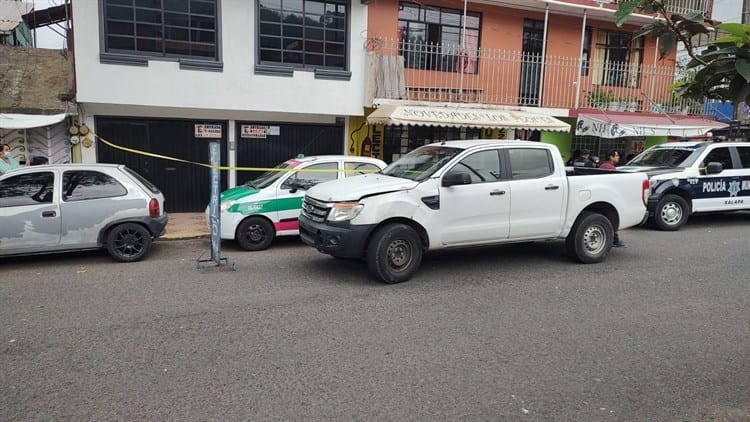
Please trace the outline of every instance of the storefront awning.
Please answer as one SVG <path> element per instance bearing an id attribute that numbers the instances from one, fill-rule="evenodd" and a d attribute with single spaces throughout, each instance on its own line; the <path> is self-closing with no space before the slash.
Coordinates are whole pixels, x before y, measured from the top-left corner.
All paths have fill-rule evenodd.
<path id="1" fill-rule="evenodd" d="M 461 107 L 449 106 L 451 107 L 413 105 L 382 104 L 366 118 L 369 124 L 429 126 L 456 127 L 493 128 L 524 129 L 547 131 L 566 132 L 570 131 L 570 125 L 554 117 L 522 111 Z"/>
<path id="2" fill-rule="evenodd" d="M 683 118 L 662 116 L 627 115 L 617 114 L 609 115 L 604 113 L 578 114 L 575 135 L 581 135 L 596 136 L 604 138 L 615 138 L 633 136 L 667 136 L 686 137 L 703 135 L 712 130 L 727 127 L 726 123 L 694 117 Z"/>
<path id="3" fill-rule="evenodd" d="M 10 114 L 0 113 L 0 129 L 24 129 L 49 126 L 61 122 L 66 116 L 66 114 L 46 115 L 14 114 Z"/>

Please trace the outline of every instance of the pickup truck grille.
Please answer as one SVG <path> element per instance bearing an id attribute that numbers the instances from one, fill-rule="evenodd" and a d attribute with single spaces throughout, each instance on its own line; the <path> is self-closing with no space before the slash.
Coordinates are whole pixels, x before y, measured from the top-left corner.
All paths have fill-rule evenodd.
<path id="1" fill-rule="evenodd" d="M 302 214 L 308 218 L 316 222 L 324 222 L 329 212 L 330 208 L 326 203 L 305 196 L 302 206 Z"/>

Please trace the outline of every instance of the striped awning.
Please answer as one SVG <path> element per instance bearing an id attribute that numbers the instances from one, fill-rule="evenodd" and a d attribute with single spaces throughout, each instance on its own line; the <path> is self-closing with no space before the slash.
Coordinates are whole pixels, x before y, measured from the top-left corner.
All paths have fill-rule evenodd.
<path id="1" fill-rule="evenodd" d="M 521 129 L 560 132 L 570 132 L 570 125 L 554 117 L 522 111 L 500 109 L 446 106 L 407 105 L 392 104 L 382 104 L 367 117 L 368 124 L 457 127 L 492 128 Z"/>

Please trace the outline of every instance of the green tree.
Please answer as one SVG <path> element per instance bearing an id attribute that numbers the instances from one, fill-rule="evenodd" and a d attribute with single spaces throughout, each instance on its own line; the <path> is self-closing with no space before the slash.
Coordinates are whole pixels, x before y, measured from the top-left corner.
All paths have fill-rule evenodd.
<path id="1" fill-rule="evenodd" d="M 638 11 L 642 13 L 655 15 L 656 19 L 640 28 L 635 37 L 654 36 L 659 38 L 660 59 L 675 49 L 677 43 L 682 43 L 691 59 L 686 68 L 693 77 L 673 85 L 674 92 L 680 96 L 699 100 L 704 97 L 732 102 L 735 108 L 735 117 L 737 108 L 742 101 L 750 102 L 750 25 L 735 23 L 719 23 L 706 18 L 701 12 L 686 14 L 671 13 L 667 2 L 660 0 L 625 0 L 619 4 L 615 16 L 617 26 L 624 24 L 632 13 Z M 727 34 L 711 43 L 707 48 L 700 50 L 693 44 L 694 36 L 701 34 L 707 34 L 717 30 L 724 30 Z"/>

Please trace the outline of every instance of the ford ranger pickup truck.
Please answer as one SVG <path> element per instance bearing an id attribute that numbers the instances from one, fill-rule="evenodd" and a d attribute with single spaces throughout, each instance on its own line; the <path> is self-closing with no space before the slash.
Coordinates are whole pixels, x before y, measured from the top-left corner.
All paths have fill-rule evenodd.
<path id="1" fill-rule="evenodd" d="M 613 243 L 614 231 L 640 224 L 646 218 L 646 202 L 649 192 L 649 183 L 644 172 L 625 173 L 601 171 L 598 175 L 568 175 L 560 153 L 554 145 L 527 141 L 466 140 L 435 143 L 417 148 L 378 173 L 321 183 L 306 192 L 299 221 L 299 231 L 303 242 L 327 254 L 340 258 L 364 258 L 374 276 L 387 284 L 410 280 L 420 265 L 423 253 L 441 249 L 565 238 L 567 252 L 583 264 L 601 262 L 608 256 Z"/>
<path id="2" fill-rule="evenodd" d="M 680 142 L 669 142 L 651 147 L 634 158 L 624 166 L 618 167 L 618 171 L 637 171 L 644 172 L 650 177 L 651 191 L 647 205 L 652 222 L 657 229 L 668 231 L 676 231 L 687 222 L 689 215 L 696 213 L 750 210 L 750 142 L 740 142 L 682 141 Z"/>

